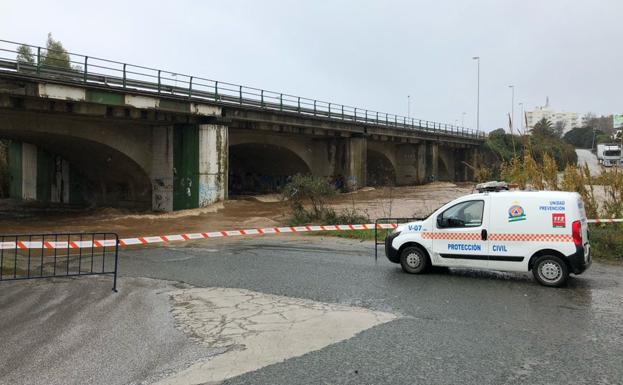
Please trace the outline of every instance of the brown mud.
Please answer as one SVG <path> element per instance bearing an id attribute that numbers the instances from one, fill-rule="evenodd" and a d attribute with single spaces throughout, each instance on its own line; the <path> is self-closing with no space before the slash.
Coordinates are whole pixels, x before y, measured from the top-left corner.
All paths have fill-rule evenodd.
<path id="1" fill-rule="evenodd" d="M 169 213 L 137 212 L 123 209 L 103 208 L 86 210 L 75 208 L 42 206 L 35 203 L 23 203 L 10 200 L 0 200 L 0 234 L 19 234 L 78 232 L 116 232 L 122 237 L 148 235 L 159 235 L 278 226 L 287 224 L 288 210 L 287 202 L 281 201 L 278 195 L 268 195 L 255 197 L 241 197 L 204 208 Z M 438 207 L 455 198 L 472 192 L 473 184 L 457 184 L 442 182 L 436 182 L 421 186 L 365 188 L 352 193 L 340 194 L 330 199 L 328 206 L 338 211 L 355 209 L 368 216 L 372 220 L 381 217 L 417 217 L 427 215 Z"/>

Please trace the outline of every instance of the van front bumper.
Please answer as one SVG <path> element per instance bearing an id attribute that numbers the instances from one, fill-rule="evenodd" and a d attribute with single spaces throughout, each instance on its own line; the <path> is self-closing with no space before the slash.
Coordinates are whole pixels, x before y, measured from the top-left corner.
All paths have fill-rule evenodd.
<path id="1" fill-rule="evenodd" d="M 590 246 L 589 249 L 589 253 L 585 258 L 585 250 L 584 246 L 576 246 L 576 252 L 573 254 L 567 257 L 572 272 L 577 275 L 582 273 L 590 266 L 592 262 L 592 258 L 590 254 Z"/>
<path id="2" fill-rule="evenodd" d="M 395 238 L 400 234 L 400 232 L 396 232 L 389 235 L 385 238 L 385 245 L 384 243 L 385 253 L 386 257 L 392 262 L 395 263 L 399 263 L 400 261 L 397 249 L 393 248 L 392 243 Z"/>

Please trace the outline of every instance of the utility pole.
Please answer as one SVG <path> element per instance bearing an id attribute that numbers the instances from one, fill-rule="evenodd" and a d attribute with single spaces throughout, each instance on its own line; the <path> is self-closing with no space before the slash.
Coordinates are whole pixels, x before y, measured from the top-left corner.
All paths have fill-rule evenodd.
<path id="1" fill-rule="evenodd" d="M 514 91 L 515 87 L 516 86 L 512 85 L 507 86 L 511 89 L 511 112 L 510 127 L 510 131 L 511 135 L 513 134 L 514 116 Z"/>
<path id="2" fill-rule="evenodd" d="M 480 57 L 475 55 L 472 59 L 477 61 L 477 132 L 479 132 L 479 102 L 480 96 L 479 98 L 480 92 Z"/>
<path id="3" fill-rule="evenodd" d="M 520 134 L 524 135 L 524 112 L 523 103 L 521 102 L 517 104 L 521 107 L 521 115 L 520 119 L 521 123 L 520 125 L 521 129 L 521 133 Z"/>

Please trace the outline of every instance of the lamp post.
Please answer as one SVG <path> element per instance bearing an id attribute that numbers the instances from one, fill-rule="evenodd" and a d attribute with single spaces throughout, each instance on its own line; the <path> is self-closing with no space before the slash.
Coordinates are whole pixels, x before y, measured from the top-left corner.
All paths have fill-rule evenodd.
<path id="1" fill-rule="evenodd" d="M 477 61 L 477 117 L 477 128 L 477 133 L 479 130 L 479 105 L 480 85 L 480 57 L 475 55 L 472 59 Z"/>
<path id="2" fill-rule="evenodd" d="M 408 102 L 408 112 L 407 116 L 410 120 L 410 95 L 407 96 Z"/>
<path id="3" fill-rule="evenodd" d="M 464 127 L 464 121 L 466 113 L 467 112 L 462 112 L 462 115 L 461 126 Z"/>
<path id="4" fill-rule="evenodd" d="M 523 103 L 521 102 L 517 104 L 519 105 L 521 109 L 521 118 L 520 116 L 521 124 L 521 133 L 519 134 L 523 134 L 524 132 L 524 110 Z"/>
<path id="5" fill-rule="evenodd" d="M 514 91 L 515 87 L 516 86 L 512 85 L 507 86 L 511 89 L 511 112 L 510 127 L 511 135 L 513 134 L 514 116 Z"/>

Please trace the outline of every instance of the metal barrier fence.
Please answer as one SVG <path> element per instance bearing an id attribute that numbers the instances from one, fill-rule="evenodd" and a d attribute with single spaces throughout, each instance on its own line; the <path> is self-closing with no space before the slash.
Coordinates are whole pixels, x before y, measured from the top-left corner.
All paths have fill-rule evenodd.
<path id="1" fill-rule="evenodd" d="M 72 53 L 49 51 L 45 48 L 0 39 L 0 71 L 18 72 L 24 74 L 67 82 L 128 89 L 187 99 L 205 100 L 226 105 L 237 105 L 299 114 L 308 116 L 408 130 L 413 130 L 453 136 L 483 139 L 485 134 L 464 127 L 386 113 L 250 87 L 141 66 Z"/>
<path id="2" fill-rule="evenodd" d="M 426 218 L 420 218 L 412 217 L 410 218 L 379 218 L 375 220 L 374 230 L 375 248 L 375 262 L 378 258 L 378 245 L 384 245 L 385 239 L 389 233 L 393 231 L 393 229 L 381 229 L 379 225 L 384 224 L 396 224 L 407 223 L 422 220 Z M 379 236 L 383 237 L 379 242 Z"/>
<path id="3" fill-rule="evenodd" d="M 64 233 L 60 234 L 42 234 L 0 235 L 0 281 L 6 281 L 61 277 L 69 277 L 91 275 L 111 275 L 113 279 L 113 291 L 117 291 L 118 254 L 119 240 L 118 235 L 114 233 Z"/>

